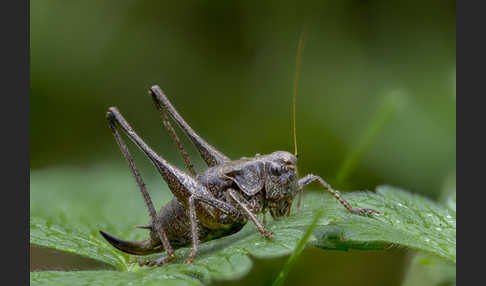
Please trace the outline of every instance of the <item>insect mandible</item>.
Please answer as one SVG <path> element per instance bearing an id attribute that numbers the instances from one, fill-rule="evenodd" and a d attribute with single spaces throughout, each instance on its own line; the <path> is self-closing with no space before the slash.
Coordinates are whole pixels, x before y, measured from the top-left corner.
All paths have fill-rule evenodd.
<path id="1" fill-rule="evenodd" d="M 144 255 L 165 251 L 167 255 L 155 260 L 138 262 L 141 265 L 160 266 L 176 258 L 174 249 L 192 245 L 192 250 L 186 259 L 186 263 L 192 263 L 197 255 L 200 243 L 236 233 L 250 220 L 254 223 L 259 232 L 267 239 L 273 238 L 273 233 L 266 228 L 265 215 L 268 211 L 274 220 L 290 215 L 292 204 L 296 195 L 300 193 L 298 201 L 299 206 L 303 188 L 315 180 L 328 191 L 351 213 L 369 215 L 378 211 L 362 208 L 354 208 L 320 177 L 312 174 L 299 178 L 297 170 L 297 152 L 295 120 L 295 101 L 299 69 L 303 47 L 303 37 L 300 38 L 298 51 L 297 65 L 293 96 L 294 154 L 284 151 L 277 151 L 270 154 L 232 160 L 209 144 L 192 129 L 179 114 L 162 91 L 157 85 L 151 87 L 149 92 L 161 116 L 165 126 L 183 158 L 188 174 L 172 165 L 161 157 L 141 139 L 115 107 L 109 108 L 106 117 L 116 140 L 135 178 L 151 217 L 149 224 L 136 227 L 150 230 L 150 238 L 140 241 L 128 241 L 119 239 L 102 231 L 101 235 L 114 247 L 129 254 Z M 175 198 L 156 212 L 141 176 L 127 147 L 119 133 L 118 125 L 125 133 L 149 158 L 168 185 Z M 168 115 L 175 121 L 196 147 L 209 168 L 197 174 L 169 120 Z M 263 222 L 258 221 L 257 214 L 264 214 Z"/>

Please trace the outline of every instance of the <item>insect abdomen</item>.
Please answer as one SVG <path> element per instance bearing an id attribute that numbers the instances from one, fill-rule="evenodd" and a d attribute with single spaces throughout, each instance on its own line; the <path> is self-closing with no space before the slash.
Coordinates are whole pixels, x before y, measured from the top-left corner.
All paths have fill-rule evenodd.
<path id="1" fill-rule="evenodd" d="M 158 215 L 161 219 L 162 227 L 166 232 L 168 238 L 171 244 L 174 248 L 178 248 L 190 245 L 192 241 L 189 212 L 174 198 L 174 199 L 161 209 Z M 211 229 L 198 222 L 198 228 L 199 240 L 202 242 L 207 241 L 229 235 L 237 232 L 245 225 L 238 223 L 232 223 L 221 228 L 215 229 Z M 154 244 L 161 244 L 157 234 L 152 229 L 151 236 Z"/>

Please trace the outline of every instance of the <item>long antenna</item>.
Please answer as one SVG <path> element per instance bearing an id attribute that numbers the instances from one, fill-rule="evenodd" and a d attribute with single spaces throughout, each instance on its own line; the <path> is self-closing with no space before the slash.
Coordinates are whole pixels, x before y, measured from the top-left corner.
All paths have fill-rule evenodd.
<path id="1" fill-rule="evenodd" d="M 293 89 L 293 128 L 294 150 L 294 154 L 297 158 L 298 156 L 297 142 L 296 131 L 296 95 L 299 79 L 300 68 L 302 60 L 302 54 L 304 47 L 305 35 L 305 31 L 303 27 L 300 36 L 296 61 L 296 70 Z"/>

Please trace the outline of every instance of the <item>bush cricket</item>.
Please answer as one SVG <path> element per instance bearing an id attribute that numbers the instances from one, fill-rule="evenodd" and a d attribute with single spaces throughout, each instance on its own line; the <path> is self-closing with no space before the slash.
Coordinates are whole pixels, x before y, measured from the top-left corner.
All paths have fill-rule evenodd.
<path id="1" fill-rule="evenodd" d="M 296 92 L 304 38 L 300 36 L 293 93 L 293 116 L 294 154 L 286 151 L 277 151 L 270 154 L 232 160 L 209 144 L 190 127 L 176 110 L 161 89 L 156 85 L 151 87 L 149 92 L 161 116 L 162 120 L 184 161 L 187 173 L 172 165 L 157 154 L 141 139 L 115 107 L 109 108 L 106 117 L 115 138 L 135 178 L 151 217 L 149 224 L 136 227 L 150 230 L 150 238 L 140 241 L 124 241 L 100 230 L 101 235 L 114 247 L 129 254 L 144 255 L 165 251 L 166 256 L 151 261 L 139 262 L 140 265 L 159 266 L 169 262 L 175 257 L 175 249 L 186 246 L 192 245 L 192 250 L 186 259 L 186 263 L 192 263 L 197 255 L 200 243 L 236 233 L 250 220 L 254 223 L 258 231 L 267 239 L 272 239 L 273 233 L 266 228 L 265 215 L 268 211 L 274 219 L 289 216 L 294 198 L 299 193 L 297 205 L 299 207 L 303 188 L 315 180 L 329 192 L 351 213 L 369 215 L 378 211 L 370 209 L 354 208 L 320 177 L 312 174 L 299 178 L 297 170 L 297 150 L 295 117 L 296 111 Z M 130 153 L 119 132 L 118 127 L 146 154 L 168 185 L 175 198 L 156 212 L 145 185 Z M 196 147 L 208 167 L 198 175 L 168 118 L 174 120 Z M 257 214 L 264 214 L 263 222 L 258 221 Z"/>

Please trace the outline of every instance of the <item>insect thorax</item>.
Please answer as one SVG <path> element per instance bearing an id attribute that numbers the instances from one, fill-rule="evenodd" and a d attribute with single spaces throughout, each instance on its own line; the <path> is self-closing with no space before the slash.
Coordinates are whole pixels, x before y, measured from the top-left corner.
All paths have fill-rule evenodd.
<path id="1" fill-rule="evenodd" d="M 220 165 L 209 168 L 199 175 L 196 179 L 203 184 L 217 199 L 228 201 L 228 196 L 224 193 L 230 188 L 240 191 L 247 201 L 252 210 L 257 213 L 265 211 L 268 207 L 273 217 L 278 217 L 286 214 L 291 206 L 293 199 L 298 192 L 297 158 L 291 153 L 283 151 L 278 151 L 265 155 L 260 155 L 250 158 L 243 158 L 239 160 L 230 161 Z"/>

